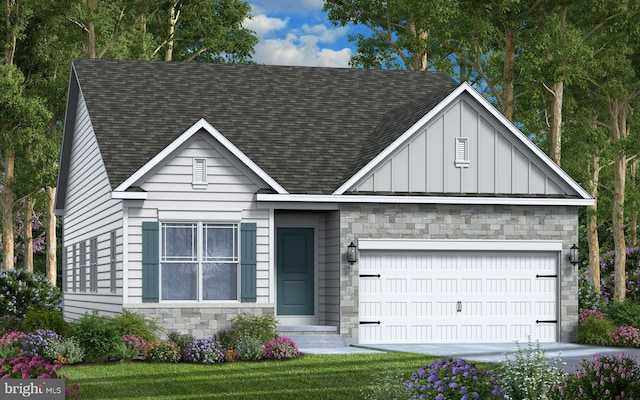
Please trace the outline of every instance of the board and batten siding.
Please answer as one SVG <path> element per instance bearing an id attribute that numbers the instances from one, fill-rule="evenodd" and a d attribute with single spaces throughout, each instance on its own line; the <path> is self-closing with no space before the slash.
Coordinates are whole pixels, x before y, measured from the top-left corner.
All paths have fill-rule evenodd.
<path id="1" fill-rule="evenodd" d="M 522 143 L 515 138 L 487 111 L 468 94 L 464 95 L 445 109 L 392 154 L 353 188 L 358 192 L 428 193 L 524 195 L 559 195 L 574 193 L 572 189 Z M 468 166 L 456 166 L 456 138 L 468 138 Z"/>
<path id="2" fill-rule="evenodd" d="M 146 221 L 161 221 L 160 213 L 185 212 L 188 217 L 182 222 L 194 222 L 200 220 L 211 222 L 233 222 L 201 219 L 209 213 L 238 213 L 242 219 L 234 222 L 252 222 L 257 224 L 257 282 L 256 286 L 257 303 L 269 303 L 269 211 L 265 209 L 258 209 L 255 200 L 255 194 L 260 188 L 265 186 L 258 177 L 207 134 L 200 133 L 195 135 L 146 176 L 142 177 L 134 186 L 140 186 L 147 194 L 147 199 L 143 202 L 134 203 L 127 208 L 128 232 L 128 291 L 125 306 L 142 306 L 142 223 Z M 193 159 L 206 159 L 207 175 L 207 184 L 205 188 L 192 186 Z M 238 303 L 246 308 L 247 303 Z M 212 305 L 212 301 L 201 304 Z"/>
<path id="3" fill-rule="evenodd" d="M 64 221 L 62 234 L 64 253 L 67 258 L 63 261 L 64 303 L 65 317 L 74 319 L 94 310 L 107 314 L 121 313 L 122 307 L 122 228 L 123 206 L 121 201 L 111 199 L 111 190 L 90 119 L 83 97 L 79 94 L 78 99 L 68 184 L 65 202 Z M 91 290 L 91 248 L 90 243 L 93 238 L 96 242 L 97 270 L 95 277 L 96 287 Z M 80 285 L 80 254 L 86 254 L 86 285 Z M 115 272 L 115 292 L 112 286 L 112 259 L 114 255 L 117 268 Z M 115 232 L 115 249 L 112 245 L 112 232 Z M 80 291 L 80 287 L 86 287 L 86 291 Z M 76 285 L 74 285 L 74 265 Z M 86 251 L 79 250 L 83 245 Z"/>
<path id="4" fill-rule="evenodd" d="M 323 226 L 324 247 L 322 251 L 324 256 L 321 268 L 321 275 L 319 281 L 319 289 L 322 296 L 319 300 L 320 311 L 323 318 L 322 323 L 332 326 L 340 326 L 340 248 L 340 219 L 338 211 L 329 211 L 325 213 Z"/>

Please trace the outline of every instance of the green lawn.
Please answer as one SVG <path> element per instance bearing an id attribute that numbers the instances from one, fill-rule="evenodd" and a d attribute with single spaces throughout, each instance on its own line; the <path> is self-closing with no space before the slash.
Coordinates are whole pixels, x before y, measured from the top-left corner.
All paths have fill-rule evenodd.
<path id="1" fill-rule="evenodd" d="M 295 360 L 224 363 L 212 365 L 192 364 L 156 364 L 139 362 L 92 365 L 66 366 L 61 372 L 80 385 L 79 399 L 276 399 L 359 399 L 384 374 L 385 368 L 392 370 L 400 369 L 408 376 L 422 365 L 429 363 L 435 358 L 428 356 L 409 353 L 382 353 L 376 354 L 326 355 L 307 355 Z"/>

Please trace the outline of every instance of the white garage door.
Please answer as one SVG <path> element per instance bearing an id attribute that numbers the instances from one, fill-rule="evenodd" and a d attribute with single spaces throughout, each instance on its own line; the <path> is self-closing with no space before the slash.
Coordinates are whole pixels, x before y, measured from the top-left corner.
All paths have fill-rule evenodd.
<path id="1" fill-rule="evenodd" d="M 496 252 L 385 251 L 361 251 L 359 289 L 360 343 L 478 342 L 509 342 L 515 340 L 526 342 L 529 338 L 543 342 L 557 341 L 557 281 L 557 252 Z"/>

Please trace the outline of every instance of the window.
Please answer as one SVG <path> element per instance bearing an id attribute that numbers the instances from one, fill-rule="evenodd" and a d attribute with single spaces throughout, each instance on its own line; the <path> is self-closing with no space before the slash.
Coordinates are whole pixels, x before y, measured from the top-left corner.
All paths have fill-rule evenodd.
<path id="1" fill-rule="evenodd" d="M 207 189 L 207 168 L 206 159 L 202 158 L 193 158 L 192 187 L 195 189 Z"/>
<path id="2" fill-rule="evenodd" d="M 80 249 L 79 254 L 80 258 L 79 262 L 80 268 L 80 292 L 86 292 L 87 273 L 86 268 L 86 243 L 82 241 L 79 245 Z"/>
<path id="3" fill-rule="evenodd" d="M 63 277 L 62 281 L 63 287 L 63 291 L 67 292 L 68 290 L 69 292 L 69 283 L 68 258 L 67 260 L 68 254 L 68 246 L 63 248 L 62 261 L 62 265 Z"/>
<path id="4" fill-rule="evenodd" d="M 74 292 L 78 291 L 77 290 L 77 260 L 77 244 L 74 244 L 72 248 L 72 287 Z"/>
<path id="5" fill-rule="evenodd" d="M 469 138 L 467 137 L 456 137 L 456 143 L 455 166 L 457 167 L 464 168 L 469 167 L 470 162 L 469 157 L 469 148 L 468 150 Z"/>
<path id="6" fill-rule="evenodd" d="M 165 301 L 184 300 L 200 301 L 223 300 L 238 300 L 238 224 L 232 224 L 200 223 L 165 223 L 161 225 L 161 299 Z"/>

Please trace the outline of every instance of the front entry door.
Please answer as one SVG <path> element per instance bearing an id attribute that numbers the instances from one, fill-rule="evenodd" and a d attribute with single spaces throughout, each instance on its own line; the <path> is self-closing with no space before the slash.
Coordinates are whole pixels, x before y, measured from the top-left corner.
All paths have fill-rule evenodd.
<path id="1" fill-rule="evenodd" d="M 314 316 L 314 228 L 277 228 L 277 314 L 284 316 Z"/>

